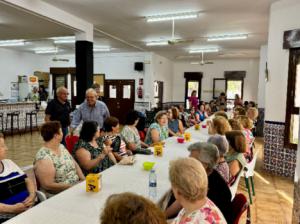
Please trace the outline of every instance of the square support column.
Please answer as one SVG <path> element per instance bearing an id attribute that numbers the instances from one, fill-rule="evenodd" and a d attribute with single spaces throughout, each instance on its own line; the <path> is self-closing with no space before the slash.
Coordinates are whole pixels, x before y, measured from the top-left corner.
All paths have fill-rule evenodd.
<path id="1" fill-rule="evenodd" d="M 83 41 L 79 40 L 81 41 L 76 41 L 76 72 L 77 90 L 77 94 L 76 103 L 77 105 L 81 104 L 84 100 L 85 98 L 85 94 L 86 90 L 92 86 L 93 82 L 93 72 L 94 74 L 93 65 L 93 42 L 87 41 Z"/>

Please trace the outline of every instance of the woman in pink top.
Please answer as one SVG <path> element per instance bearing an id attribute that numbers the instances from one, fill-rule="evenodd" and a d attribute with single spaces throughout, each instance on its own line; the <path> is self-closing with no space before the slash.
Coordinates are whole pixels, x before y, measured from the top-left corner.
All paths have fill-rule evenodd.
<path id="1" fill-rule="evenodd" d="M 202 164 L 194 158 L 181 158 L 170 163 L 169 176 L 173 192 L 176 199 L 180 204 L 183 208 L 178 215 L 174 220 L 172 224 L 209 224 L 213 223 L 217 224 L 223 224 L 227 223 L 223 215 L 219 209 L 211 200 L 207 198 L 208 180 L 206 172 Z"/>
<path id="2" fill-rule="evenodd" d="M 197 96 L 196 97 L 197 91 L 195 90 L 193 90 L 190 97 L 189 98 L 190 110 L 193 106 L 196 110 L 197 109 L 199 104 L 199 100 Z"/>

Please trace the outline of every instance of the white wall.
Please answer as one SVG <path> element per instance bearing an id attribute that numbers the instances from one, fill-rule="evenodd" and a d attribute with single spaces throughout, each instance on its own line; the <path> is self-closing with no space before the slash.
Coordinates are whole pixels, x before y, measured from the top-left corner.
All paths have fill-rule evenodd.
<path id="1" fill-rule="evenodd" d="M 0 66 L 1 70 L 0 77 L 0 92 L 2 92 L 4 96 L 1 98 L 6 99 L 11 97 L 10 90 L 10 82 L 18 82 L 18 75 L 32 75 L 36 71 L 49 71 L 48 63 L 47 62 L 47 58 L 34 54 L 11 50 L 0 48 Z"/>
<path id="2" fill-rule="evenodd" d="M 268 60 L 267 59 L 267 52 L 268 48 L 267 45 L 263 45 L 265 46 L 261 46 L 260 53 L 259 71 L 259 75 L 258 92 L 258 107 L 261 108 L 265 108 L 265 88 L 266 84 L 265 75 L 266 64 Z"/>
<path id="3" fill-rule="evenodd" d="M 164 85 L 163 94 L 163 102 L 171 102 L 173 98 L 172 93 L 173 95 L 173 81 L 172 83 L 173 75 L 173 62 L 168 59 L 163 57 L 156 54 L 153 54 L 152 62 L 153 70 L 153 77 L 154 81 L 162 81 Z"/>
<path id="4" fill-rule="evenodd" d="M 144 91 L 144 99 L 139 99 L 136 94 L 135 100 L 139 102 L 152 102 L 153 94 L 153 87 L 148 83 L 153 83 L 153 79 L 152 62 L 152 53 L 128 52 L 130 53 L 112 53 L 98 54 L 94 54 L 94 74 L 105 74 L 106 79 L 135 79 L 135 89 L 137 89 L 139 83 L 139 79 L 142 78 L 144 79 L 144 83 L 143 87 Z M 69 59 L 69 62 L 54 62 L 51 60 L 53 56 L 48 56 L 48 67 L 75 67 L 75 55 L 59 55 L 58 58 Z M 144 71 L 138 72 L 134 70 L 134 62 L 144 62 Z"/>
<path id="5" fill-rule="evenodd" d="M 288 77 L 288 71 L 289 51 L 282 48 L 283 39 L 283 35 L 284 31 L 300 28 L 300 0 L 284 0 L 272 4 L 271 8 L 269 29 L 268 48 L 269 80 L 266 85 L 265 120 L 285 122 L 286 104 L 287 81 Z"/>
<path id="6" fill-rule="evenodd" d="M 214 64 L 208 64 L 203 66 L 199 65 L 192 65 L 186 62 L 182 62 L 174 63 L 173 88 L 173 101 L 179 101 L 184 102 L 184 97 L 185 85 L 184 72 L 203 72 L 202 85 L 201 100 L 208 101 L 212 100 L 213 94 L 213 78 L 224 78 L 224 71 L 232 71 L 237 70 L 241 71 L 246 71 L 246 77 L 244 81 L 244 100 L 250 100 L 257 101 L 258 83 L 259 63 L 258 59 L 224 59 L 222 60 L 214 60 Z"/>
<path id="7" fill-rule="evenodd" d="M 169 60 L 156 54 L 148 52 L 138 52 L 134 53 L 130 52 L 128 53 L 118 53 L 96 54 L 94 56 L 94 73 L 104 73 L 107 80 L 108 79 L 135 79 L 135 89 L 137 89 L 139 83 L 139 79 L 142 78 L 144 79 L 144 83 L 143 87 L 144 91 L 144 99 L 139 99 L 136 94 L 136 102 L 149 102 L 154 103 L 153 99 L 154 93 L 153 88 L 153 83 L 155 80 L 164 82 L 164 97 L 163 101 L 168 102 L 172 101 L 172 81 L 173 63 Z M 52 67 L 75 67 L 75 60 L 74 55 L 63 55 L 58 58 L 67 58 L 71 61 L 67 62 L 49 62 Z M 144 71 L 140 72 L 134 71 L 134 62 L 144 62 Z"/>

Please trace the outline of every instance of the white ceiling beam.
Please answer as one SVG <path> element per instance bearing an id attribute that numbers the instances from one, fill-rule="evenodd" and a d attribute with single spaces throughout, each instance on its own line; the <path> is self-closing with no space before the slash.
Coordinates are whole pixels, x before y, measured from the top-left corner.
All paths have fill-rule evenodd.
<path id="1" fill-rule="evenodd" d="M 73 15 L 42 1 L 38 0 L 2 0 L 1 2 L 16 8 L 23 10 L 28 13 L 32 14 L 45 19 L 69 28 L 73 29 L 77 40 L 85 40 L 93 42 L 93 24 Z"/>

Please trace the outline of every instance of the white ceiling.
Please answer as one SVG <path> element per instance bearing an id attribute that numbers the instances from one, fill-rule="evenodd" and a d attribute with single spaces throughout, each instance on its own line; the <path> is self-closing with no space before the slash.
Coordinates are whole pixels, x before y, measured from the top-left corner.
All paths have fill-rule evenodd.
<path id="1" fill-rule="evenodd" d="M 277 0 L 180 0 L 70 0 L 42 0 L 46 2 L 84 19 L 95 25 L 95 43 L 98 45 L 111 45 L 115 50 L 115 52 L 130 51 L 137 51 L 137 49 L 120 42 L 107 37 L 98 31 L 101 30 L 147 51 L 153 51 L 159 54 L 174 60 L 192 60 L 191 56 L 198 58 L 198 55 L 192 56 L 188 54 L 188 49 L 210 46 L 218 46 L 222 50 L 218 53 L 210 53 L 205 56 L 210 59 L 219 58 L 251 58 L 259 56 L 259 50 L 260 46 L 267 43 L 268 22 L 270 5 Z M 29 39 L 38 39 L 48 37 L 69 35 L 74 32 L 69 29 L 5 5 L 0 4 L 0 39 L 16 39 L 20 38 Z M 171 46 L 157 47 L 145 47 L 145 41 L 165 40 L 170 38 L 172 26 L 170 21 L 155 23 L 146 23 L 144 16 L 182 12 L 187 11 L 200 11 L 200 16 L 196 19 L 183 20 L 175 22 L 175 38 L 193 39 L 193 42 Z M 206 36 L 225 34 L 236 34 L 239 33 L 245 33 L 249 34 L 249 38 L 245 40 L 228 41 L 208 43 L 206 40 Z M 73 50 L 73 46 L 68 45 L 62 48 Z M 30 46 L 26 46 L 23 50 L 31 50 Z"/>
<path id="2" fill-rule="evenodd" d="M 66 36 L 73 36 L 75 31 L 69 28 L 37 16 L 24 11 L 5 4 L 0 1 L 0 40 L 19 39 L 25 39 L 27 43 L 23 46 L 17 46 L 15 47 L 11 46 L 5 48 L 23 51 L 32 52 L 38 48 L 48 48 L 55 47 L 53 40 L 47 39 L 51 37 Z M 113 52 L 123 52 L 132 51 L 132 49 L 126 45 L 120 42 L 110 39 L 106 37 L 101 34 L 95 34 L 94 40 L 96 45 L 107 46 L 111 46 Z M 58 44 L 59 54 L 67 54 L 74 53 L 75 48 L 75 44 Z"/>
<path id="3" fill-rule="evenodd" d="M 207 55 L 212 58 L 216 58 L 220 54 L 225 58 L 227 53 L 231 57 L 258 57 L 260 46 L 267 43 L 268 22 L 270 5 L 277 0 L 96 0 L 42 0 L 82 18 L 94 24 L 96 28 L 103 30 L 120 38 L 150 51 L 154 51 L 171 59 L 186 55 L 189 48 L 209 46 L 205 37 L 212 35 L 244 33 L 248 33 L 250 37 L 246 40 L 217 42 L 213 44 L 218 46 L 222 49 L 220 53 L 212 54 Z M 196 40 L 188 44 L 179 44 L 175 46 L 155 47 L 146 47 L 144 41 L 167 39 L 171 37 L 171 22 L 147 23 L 144 18 L 146 16 L 182 12 L 188 11 L 200 11 L 200 16 L 196 19 L 176 21 L 175 28 L 175 34 L 177 38 L 192 39 Z"/>

